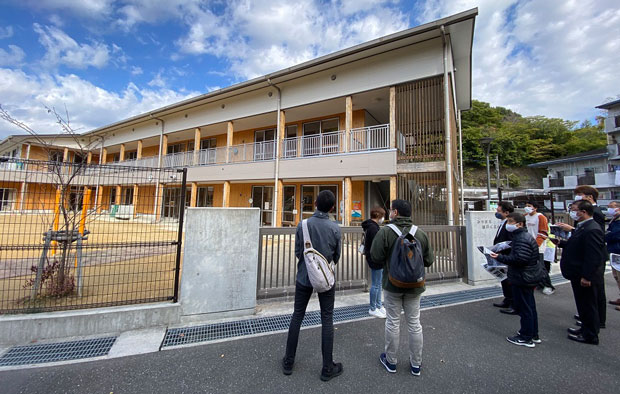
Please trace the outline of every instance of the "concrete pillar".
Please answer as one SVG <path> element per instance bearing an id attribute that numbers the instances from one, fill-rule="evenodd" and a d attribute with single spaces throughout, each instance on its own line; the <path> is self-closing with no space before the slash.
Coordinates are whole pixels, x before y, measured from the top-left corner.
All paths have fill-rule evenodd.
<path id="1" fill-rule="evenodd" d="M 345 193 L 344 206 L 344 218 L 343 222 L 344 226 L 350 226 L 351 221 L 352 207 L 352 185 L 350 177 L 345 177 L 344 188 L 345 186 L 344 195 Z"/>
<path id="2" fill-rule="evenodd" d="M 234 130 L 233 123 L 234 122 L 230 121 L 227 124 L 227 149 L 226 162 L 227 164 L 230 160 L 230 153 L 231 147 L 233 143 L 233 136 Z"/>
<path id="3" fill-rule="evenodd" d="M 279 179 L 277 184 L 278 190 L 278 201 L 274 204 L 276 209 L 275 210 L 274 214 L 275 222 L 275 226 L 278 227 L 282 227 L 283 207 L 283 202 L 284 198 L 283 191 L 283 183 L 281 179 Z"/>
<path id="4" fill-rule="evenodd" d="M 141 159 L 142 158 L 143 142 L 142 140 L 138 140 L 137 152 L 136 157 L 137 159 Z"/>
<path id="5" fill-rule="evenodd" d="M 197 199 L 197 188 L 198 190 L 197 184 L 196 182 L 192 182 L 191 185 L 191 192 L 190 207 L 196 207 Z"/>
<path id="6" fill-rule="evenodd" d="M 138 201 L 139 186 L 136 184 L 134 184 L 134 191 L 132 204 L 133 206 L 133 218 L 136 218 L 137 215 Z"/>
<path id="7" fill-rule="evenodd" d="M 391 88 L 390 86 L 389 109 L 389 119 L 390 141 L 390 148 L 396 148 L 396 89 L 393 85 Z"/>
<path id="8" fill-rule="evenodd" d="M 199 128 L 195 128 L 194 140 L 193 165 L 198 165 L 199 163 L 200 142 L 201 140 L 201 129 Z"/>
<path id="9" fill-rule="evenodd" d="M 349 153 L 350 149 L 350 144 L 351 138 L 350 138 L 352 126 L 353 111 L 352 110 L 352 96 L 347 96 L 345 102 L 345 132 L 344 151 Z"/>
<path id="10" fill-rule="evenodd" d="M 125 159 L 125 154 L 126 148 L 125 144 L 121 144 L 120 148 L 119 161 L 119 162 L 123 162 Z"/>
<path id="11" fill-rule="evenodd" d="M 231 186 L 230 181 L 225 181 L 223 187 L 223 207 L 229 207 L 230 205 L 230 192 Z"/>
<path id="12" fill-rule="evenodd" d="M 397 177 L 395 176 L 391 176 L 390 179 L 390 201 L 397 199 Z M 390 205 L 391 207 L 391 202 Z"/>

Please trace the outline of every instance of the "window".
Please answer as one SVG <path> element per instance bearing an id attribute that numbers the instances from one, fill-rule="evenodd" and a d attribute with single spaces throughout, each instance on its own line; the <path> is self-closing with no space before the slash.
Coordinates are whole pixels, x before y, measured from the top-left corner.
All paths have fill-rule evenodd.
<path id="1" fill-rule="evenodd" d="M 284 158 L 297 157 L 297 125 L 291 125 L 286 127 L 284 145 Z"/>
<path id="2" fill-rule="evenodd" d="M 260 216 L 261 218 L 261 226 L 269 226 L 272 224 L 273 208 L 273 186 L 252 186 L 252 207 L 256 207 L 260 208 L 261 212 Z"/>
<path id="3" fill-rule="evenodd" d="M 265 130 L 255 131 L 255 141 L 254 160 L 271 160 L 275 158 L 274 154 L 275 152 L 274 138 L 275 136 L 275 129 L 269 129 Z"/>
<path id="4" fill-rule="evenodd" d="M 308 218 L 312 216 L 315 210 L 315 202 L 319 192 L 325 190 L 331 190 L 334 194 L 336 198 L 336 205 L 330 213 L 330 217 L 334 220 L 336 220 L 338 216 L 338 211 L 337 209 L 339 205 L 338 194 L 338 185 L 321 185 L 317 186 L 313 185 L 312 186 L 304 185 L 302 188 L 302 200 L 300 204 L 302 212 L 302 220 Z"/>
<path id="5" fill-rule="evenodd" d="M 216 143 L 217 139 L 215 138 L 210 138 L 208 139 L 204 139 L 200 141 L 200 148 L 201 150 L 206 149 L 212 149 L 216 148 Z"/>
<path id="6" fill-rule="evenodd" d="M 116 206 L 116 187 L 112 187 L 110 190 L 110 201 L 109 199 L 110 210 L 112 210 L 112 208 L 115 204 Z"/>
<path id="7" fill-rule="evenodd" d="M 197 191 L 197 196 L 196 207 L 213 207 L 213 199 L 214 189 L 211 185 L 210 187 L 199 187 Z"/>
<path id="8" fill-rule="evenodd" d="M 181 143 L 178 144 L 168 145 L 167 150 L 167 154 L 170 154 L 179 153 L 183 151 L 184 147 L 185 144 Z"/>
<path id="9" fill-rule="evenodd" d="M 14 209 L 14 205 L 16 192 L 16 189 L 0 188 L 0 211 L 9 211 Z"/>
<path id="10" fill-rule="evenodd" d="M 115 162 L 119 162 L 120 160 L 120 153 L 114 153 L 113 156 L 112 161 Z"/>
<path id="11" fill-rule="evenodd" d="M 53 162 L 62 163 L 63 161 L 63 152 L 58 151 L 54 151 L 49 153 L 49 160 Z"/>
<path id="12" fill-rule="evenodd" d="M 132 187 L 128 187 L 123 189 L 122 194 L 121 204 L 124 205 L 133 205 L 134 193 L 134 188 Z"/>
<path id="13" fill-rule="evenodd" d="M 294 225 L 296 213 L 295 210 L 295 198 L 296 186 L 284 186 L 283 191 L 283 216 L 282 218 L 283 224 Z"/>
<path id="14" fill-rule="evenodd" d="M 137 158 L 137 151 L 132 151 L 130 152 L 126 152 L 125 155 L 125 160 L 136 160 Z"/>
<path id="15" fill-rule="evenodd" d="M 324 154 L 332 154 L 340 152 L 340 137 L 338 132 L 339 128 L 339 118 L 333 118 L 324 120 L 305 123 L 303 125 L 303 152 L 304 156 L 310 156 Z"/>

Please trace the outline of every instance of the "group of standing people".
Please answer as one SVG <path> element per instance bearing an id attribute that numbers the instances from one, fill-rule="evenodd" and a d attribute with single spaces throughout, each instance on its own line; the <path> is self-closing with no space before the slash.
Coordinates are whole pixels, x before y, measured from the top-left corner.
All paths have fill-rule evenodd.
<path id="1" fill-rule="evenodd" d="M 396 230 L 404 234 L 411 234 L 411 241 L 418 245 L 425 268 L 433 264 L 434 258 L 426 233 L 416 228 L 412 235 L 411 205 L 405 200 L 393 200 L 389 212 L 390 226 L 380 227 L 386 212 L 381 208 L 377 207 L 372 210 L 370 222 L 365 221 L 365 255 L 371 268 L 370 315 L 385 319 L 384 346 L 385 351 L 379 355 L 380 364 L 390 373 L 396 373 L 398 362 L 397 352 L 399 347 L 401 312 L 404 312 L 409 338 L 409 370 L 412 375 L 419 376 L 421 372 L 423 340 L 422 327 L 420 323 L 420 303 L 421 295 L 425 290 L 424 280 L 412 287 L 395 286 L 390 276 L 390 263 L 395 244 L 400 238 Z M 298 263 L 295 292 L 294 310 L 289 328 L 285 354 L 282 360 L 282 370 L 285 375 L 291 375 L 293 371 L 301 324 L 309 301 L 313 291 L 309 278 L 304 258 L 303 231 L 301 222 L 296 229 L 295 253 Z M 330 261 L 336 264 L 339 260 L 341 247 L 341 234 L 338 225 L 329 219 L 328 213 L 334 208 L 336 200 L 333 192 L 325 190 L 319 193 L 315 202 L 316 211 L 306 222 L 313 248 Z M 320 377 L 325 382 L 342 374 L 344 370 L 342 363 L 334 363 L 333 358 L 333 342 L 334 338 L 333 317 L 335 286 L 328 290 L 318 293 L 321 314 L 323 366 Z M 381 297 L 383 293 L 384 299 L 382 303 Z"/>
<path id="2" fill-rule="evenodd" d="M 501 312 L 521 316 L 521 327 L 517 334 L 507 337 L 508 341 L 519 346 L 533 347 L 541 342 L 538 331 L 538 319 L 533 289 L 540 287 L 547 296 L 554 292 L 549 275 L 551 262 L 555 257 L 555 247 L 563 248 L 560 266 L 563 277 L 570 280 L 578 313 L 574 316 L 577 327 L 568 327 L 568 339 L 581 343 L 599 344 L 599 328 L 605 328 L 606 312 L 606 299 L 604 285 L 604 274 L 608 253 L 620 253 L 620 203 L 612 202 L 606 214 L 612 218 L 607 233 L 605 229 L 605 216 L 597 205 L 598 191 L 591 186 L 579 186 L 575 191 L 575 202 L 570 205 L 569 213 L 576 226 L 565 223 L 554 224 L 571 235 L 565 239 L 550 236 L 548 221 L 545 216 L 537 212 L 538 206 L 535 202 L 527 202 L 524 215 L 514 212 L 514 207 L 508 202 L 500 202 L 495 216 L 502 221 L 495 236 L 494 244 L 511 240 L 511 249 L 490 255 L 509 267 L 507 278 L 501 282 L 504 296 L 502 302 L 493 305 L 502 308 Z M 620 299 L 608 301 L 620 311 Z M 614 270 L 614 274 L 620 290 L 620 274 Z"/>

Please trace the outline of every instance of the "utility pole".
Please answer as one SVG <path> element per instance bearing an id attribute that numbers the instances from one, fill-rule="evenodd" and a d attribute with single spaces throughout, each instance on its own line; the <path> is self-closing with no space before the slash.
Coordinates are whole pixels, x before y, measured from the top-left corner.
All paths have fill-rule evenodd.
<path id="1" fill-rule="evenodd" d="M 498 193 L 498 199 L 501 203 L 502 199 L 502 191 L 500 178 L 499 163 L 499 157 L 497 153 L 495 159 L 496 179 L 496 185 Z"/>

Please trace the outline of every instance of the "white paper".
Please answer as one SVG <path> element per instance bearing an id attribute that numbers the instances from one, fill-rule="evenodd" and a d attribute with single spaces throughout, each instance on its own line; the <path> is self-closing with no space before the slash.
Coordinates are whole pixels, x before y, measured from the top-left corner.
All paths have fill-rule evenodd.
<path id="1" fill-rule="evenodd" d="M 615 269 L 616 271 L 620 271 L 620 255 L 618 254 L 610 253 L 610 264 L 614 270 Z"/>
<path id="2" fill-rule="evenodd" d="M 490 253 L 496 253 L 502 250 L 510 249 L 510 241 L 496 244 L 489 249 L 489 248 L 483 246 L 479 246 L 478 250 L 484 254 L 487 262 L 481 264 L 484 269 L 500 281 L 502 281 L 507 278 L 507 271 L 508 267 L 500 263 L 495 259 L 490 256 Z"/>
<path id="3" fill-rule="evenodd" d="M 544 255 L 544 259 L 545 261 L 554 262 L 555 260 L 555 253 L 556 249 L 555 248 L 547 247 L 545 250 Z"/>

